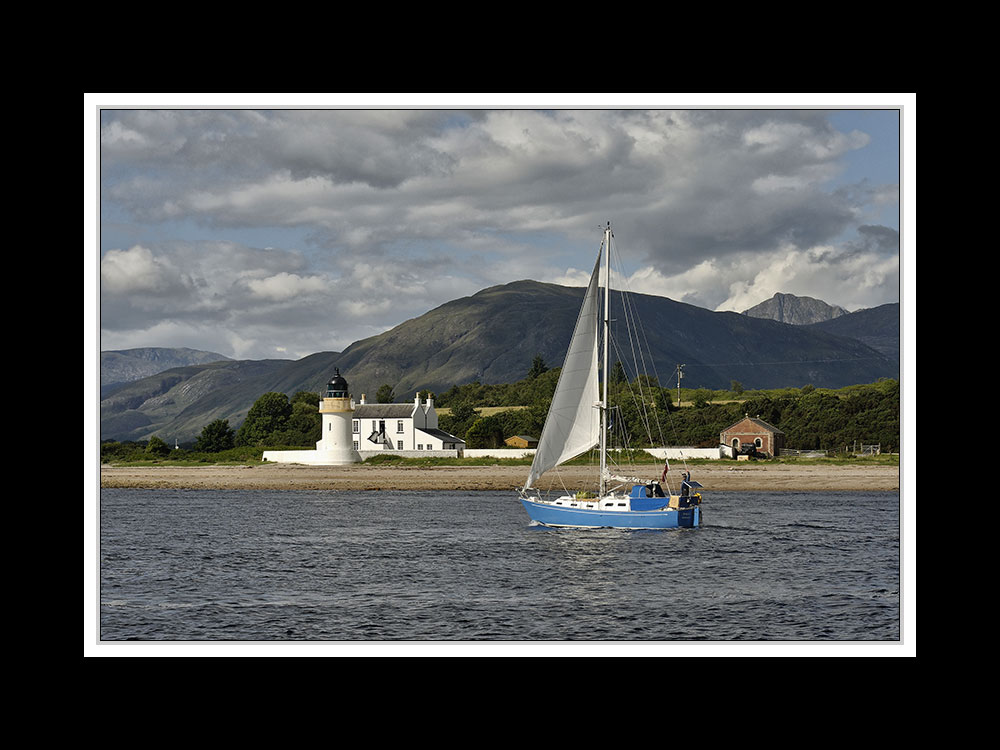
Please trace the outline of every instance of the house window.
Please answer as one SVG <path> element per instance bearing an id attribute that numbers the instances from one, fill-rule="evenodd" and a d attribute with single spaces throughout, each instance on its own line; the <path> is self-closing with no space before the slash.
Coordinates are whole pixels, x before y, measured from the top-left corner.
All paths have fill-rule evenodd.
<path id="1" fill-rule="evenodd" d="M 399 440 L 397 442 L 397 450 L 403 450 L 403 441 Z"/>
<path id="2" fill-rule="evenodd" d="M 358 420 L 352 420 L 352 432 L 356 434 L 360 432 L 360 421 Z"/>
<path id="3" fill-rule="evenodd" d="M 397 433 L 402 433 L 404 432 L 403 421 L 398 419 L 397 424 Z"/>
<path id="4" fill-rule="evenodd" d="M 762 447 L 762 440 L 760 437 L 756 437 L 758 438 L 755 438 L 754 443 L 755 447 L 760 448 Z"/>
<path id="5" fill-rule="evenodd" d="M 417 450 L 423 450 L 423 444 L 418 444 L 417 446 Z"/>
<path id="6" fill-rule="evenodd" d="M 355 440 L 354 439 L 353 444 L 354 450 L 358 450 L 359 448 L 359 441 Z"/>

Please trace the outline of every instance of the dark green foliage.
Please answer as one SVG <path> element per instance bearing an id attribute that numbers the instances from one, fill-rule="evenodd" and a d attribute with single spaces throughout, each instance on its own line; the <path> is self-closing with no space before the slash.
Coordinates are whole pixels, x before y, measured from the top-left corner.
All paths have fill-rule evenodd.
<path id="1" fill-rule="evenodd" d="M 383 383 L 378 389 L 376 393 L 376 402 L 380 404 L 387 403 L 393 403 L 395 400 L 395 395 L 392 386 Z"/>
<path id="2" fill-rule="evenodd" d="M 101 443 L 101 462 L 109 464 L 140 464 L 144 465 L 166 463 L 173 465 L 222 464 L 254 464 L 262 461 L 262 449 L 253 447 L 232 448 L 218 452 L 205 452 L 193 450 L 168 448 L 167 454 L 149 452 L 146 444 L 130 441 L 121 442 L 107 441 Z"/>
<path id="3" fill-rule="evenodd" d="M 524 406 L 544 403 L 546 410 L 554 392 L 561 368 L 552 368 L 534 377 L 512 383 L 485 385 L 477 381 L 460 386 L 455 385 L 437 397 L 436 406 L 450 407 L 460 403 L 469 403 L 475 407 L 488 406 Z"/>
<path id="4" fill-rule="evenodd" d="M 313 446 L 321 438 L 322 418 L 318 410 L 319 394 L 299 390 L 290 400 L 283 393 L 269 392 L 259 397 L 249 412 L 235 439 L 235 446 L 275 447 L 282 446 Z"/>
<path id="5" fill-rule="evenodd" d="M 548 370 L 549 368 L 545 365 L 543 357 L 540 355 L 536 355 L 533 359 L 531 369 L 528 374 L 528 379 L 533 380 Z"/>
<path id="6" fill-rule="evenodd" d="M 157 436 L 152 436 L 149 440 L 147 445 L 146 452 L 152 455 L 160 457 L 169 455 L 170 451 L 170 447 L 162 439 Z"/>
<path id="7" fill-rule="evenodd" d="M 659 386 L 654 378 L 640 376 L 629 383 L 613 378 L 609 388 L 609 400 L 617 406 L 611 420 L 617 431 L 625 427 L 630 448 L 667 445 L 701 447 L 717 447 L 720 433 L 747 414 L 759 418 L 785 432 L 785 447 L 806 450 L 840 450 L 856 442 L 880 443 L 884 452 L 899 451 L 899 380 L 890 379 L 834 390 L 809 386 L 768 391 L 745 391 L 735 382 L 732 392 L 701 389 L 686 396 L 696 408 L 677 408 L 672 402 L 671 389 Z M 450 406 L 452 414 L 439 417 L 442 429 L 466 438 L 469 448 L 497 447 L 516 433 L 539 437 L 560 370 L 554 369 L 514 384 L 454 386 L 439 397 L 438 406 Z M 523 406 L 484 417 L 476 410 L 488 406 Z M 722 403 L 742 396 L 745 400 Z"/>
<path id="8" fill-rule="evenodd" d="M 622 384 L 627 381 L 627 377 L 621 361 L 616 361 L 612 368 L 610 380 L 609 382 L 613 384 Z"/>
<path id="9" fill-rule="evenodd" d="M 195 443 L 194 450 L 201 452 L 209 452 L 213 453 L 234 448 L 235 431 L 230 426 L 228 420 L 218 419 L 205 426 Z"/>
<path id="10" fill-rule="evenodd" d="M 472 405 L 466 402 L 460 402 L 450 407 L 450 414 L 443 414 L 439 416 L 439 427 L 443 430 L 451 434 L 458 436 L 464 436 L 473 423 L 481 417 L 480 412 L 476 411 Z"/>
<path id="11" fill-rule="evenodd" d="M 495 448 L 503 446 L 505 438 L 502 422 L 495 416 L 486 416 L 475 420 L 466 433 L 466 442 L 468 448 Z"/>
<path id="12" fill-rule="evenodd" d="M 260 446 L 267 445 L 272 434 L 285 429 L 288 420 L 292 412 L 292 407 L 287 396 L 283 393 L 269 392 L 259 397 L 249 411 L 245 420 L 237 433 L 235 441 L 237 446 Z"/>

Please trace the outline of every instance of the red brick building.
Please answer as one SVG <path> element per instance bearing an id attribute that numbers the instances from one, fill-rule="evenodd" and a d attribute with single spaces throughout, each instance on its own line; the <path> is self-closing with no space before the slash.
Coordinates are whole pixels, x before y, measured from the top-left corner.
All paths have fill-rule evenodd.
<path id="1" fill-rule="evenodd" d="M 784 445 L 785 435 L 781 430 L 758 418 L 745 417 L 720 433 L 720 443 L 729 446 L 737 453 L 743 445 L 752 444 L 758 452 L 773 456 L 777 456 Z"/>

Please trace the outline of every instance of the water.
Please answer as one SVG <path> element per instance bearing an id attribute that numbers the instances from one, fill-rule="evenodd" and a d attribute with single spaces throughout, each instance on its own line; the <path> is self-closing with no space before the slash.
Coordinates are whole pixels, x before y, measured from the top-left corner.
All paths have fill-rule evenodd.
<path id="1" fill-rule="evenodd" d="M 144 490 L 102 490 L 100 494 L 100 637 L 102 641 L 726 641 L 898 641 L 900 637 L 900 552 L 899 493 L 706 493 L 705 524 L 699 529 L 637 532 L 614 530 L 570 531 L 533 526 L 516 498 L 506 493 Z"/>

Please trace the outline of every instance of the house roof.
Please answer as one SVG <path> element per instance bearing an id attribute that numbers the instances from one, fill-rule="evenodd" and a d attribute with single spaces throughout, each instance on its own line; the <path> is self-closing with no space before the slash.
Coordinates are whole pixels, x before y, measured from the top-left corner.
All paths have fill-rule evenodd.
<path id="1" fill-rule="evenodd" d="M 727 432 L 738 426 L 744 422 L 749 421 L 756 426 L 777 434 L 784 434 L 782 430 L 756 417 L 745 416 L 745 417 L 721 431 L 724 433 Z"/>
<path id="2" fill-rule="evenodd" d="M 433 428 L 417 428 L 417 432 L 422 432 L 431 436 L 445 441 L 465 443 L 465 441 L 442 430 Z"/>
<path id="3" fill-rule="evenodd" d="M 414 408 L 414 403 L 404 404 L 392 403 L 394 404 L 364 404 L 356 405 L 353 418 L 382 419 L 393 419 L 408 418 L 412 416 Z"/>

